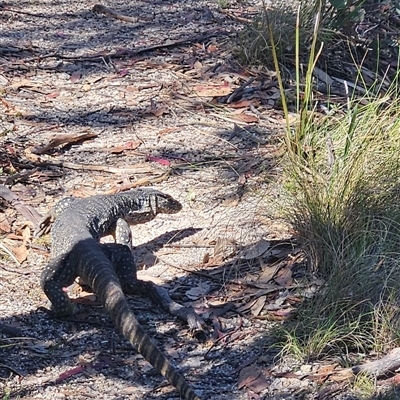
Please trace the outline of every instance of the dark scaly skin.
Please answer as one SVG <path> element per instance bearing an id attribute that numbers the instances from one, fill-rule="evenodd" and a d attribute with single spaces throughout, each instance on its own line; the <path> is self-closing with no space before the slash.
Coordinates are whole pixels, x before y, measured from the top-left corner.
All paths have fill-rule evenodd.
<path id="1" fill-rule="evenodd" d="M 100 238 L 116 230 L 117 221 L 121 218 L 133 225 L 151 220 L 159 213 L 175 213 L 181 210 L 181 204 L 168 195 L 152 189 L 136 189 L 128 192 L 107 196 L 95 196 L 84 199 L 67 200 L 55 219 L 51 230 L 52 242 L 51 260 L 41 275 L 41 286 L 51 302 L 54 313 L 59 316 L 69 315 L 73 311 L 71 302 L 62 288 L 71 285 L 78 276 L 91 287 L 117 327 L 145 359 L 149 362 L 178 389 L 185 400 L 200 400 L 192 388 L 170 363 L 149 337 L 137 321 L 126 300 L 120 280 L 124 283 L 124 276 L 135 277 L 131 268 L 126 267 L 134 263 L 129 248 L 123 244 L 99 245 Z M 115 270 L 106 253 L 114 259 Z M 115 259 L 117 253 L 122 260 Z M 118 269 L 118 265 L 126 266 Z M 120 246 L 120 252 L 115 250 Z"/>

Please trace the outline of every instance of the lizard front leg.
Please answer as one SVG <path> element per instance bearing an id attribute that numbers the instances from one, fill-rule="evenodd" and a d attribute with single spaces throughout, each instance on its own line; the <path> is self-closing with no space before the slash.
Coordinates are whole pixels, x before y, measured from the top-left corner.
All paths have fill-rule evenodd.
<path id="1" fill-rule="evenodd" d="M 110 261 L 117 275 L 124 293 L 131 294 L 138 294 L 142 293 L 141 281 L 138 281 L 136 271 L 136 265 L 130 248 L 126 245 L 117 243 L 100 244 L 101 249 Z"/>
<path id="2" fill-rule="evenodd" d="M 34 237 L 40 237 L 50 232 L 51 226 L 55 219 L 71 205 L 76 199 L 75 197 L 66 197 L 58 202 L 39 222 L 38 227 L 34 233 Z"/>

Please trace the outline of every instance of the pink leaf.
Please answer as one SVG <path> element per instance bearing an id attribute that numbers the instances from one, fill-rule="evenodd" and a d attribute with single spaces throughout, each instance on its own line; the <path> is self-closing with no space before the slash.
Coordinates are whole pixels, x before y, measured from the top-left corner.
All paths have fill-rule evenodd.
<path id="1" fill-rule="evenodd" d="M 86 368 L 85 366 L 79 366 L 71 369 L 60 374 L 56 380 L 57 383 L 59 383 L 71 377 L 83 372 Z"/>
<path id="2" fill-rule="evenodd" d="M 170 161 L 166 159 L 160 158 L 150 155 L 149 154 L 146 158 L 147 161 L 152 161 L 160 164 L 166 166 L 170 166 L 171 164 L 171 162 Z"/>
<path id="3" fill-rule="evenodd" d="M 78 82 L 81 78 L 81 73 L 77 71 L 73 73 L 72 74 L 70 77 L 71 82 L 74 83 Z"/>

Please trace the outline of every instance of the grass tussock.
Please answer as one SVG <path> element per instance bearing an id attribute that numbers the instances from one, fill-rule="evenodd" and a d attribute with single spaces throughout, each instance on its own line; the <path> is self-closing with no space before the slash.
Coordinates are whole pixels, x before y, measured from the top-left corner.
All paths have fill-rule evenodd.
<path id="1" fill-rule="evenodd" d="M 288 216 L 302 242 L 308 258 L 310 272 L 324 279 L 327 283 L 318 296 L 306 302 L 300 311 L 296 327 L 286 331 L 286 343 L 284 349 L 306 358 L 317 358 L 330 353 L 346 355 L 353 351 L 383 351 L 399 344 L 400 289 L 400 120 L 396 117 L 400 110 L 400 101 L 387 102 L 382 99 L 370 99 L 367 105 L 362 106 L 358 103 L 343 112 L 319 120 L 314 112 L 306 114 L 314 122 L 301 124 L 301 135 L 287 132 L 288 156 L 286 168 L 286 188 L 291 200 Z"/>
<path id="2" fill-rule="evenodd" d="M 274 7 L 268 9 L 264 8 L 248 27 L 239 34 L 236 53 L 240 60 L 248 65 L 261 64 L 271 69 L 274 67 L 273 60 L 271 56 L 273 47 L 277 53 L 281 69 L 293 62 L 295 55 L 295 48 L 294 46 L 296 34 L 295 30 L 296 26 L 296 2 L 278 1 Z M 313 31 L 314 21 L 310 18 L 303 18 L 304 23 L 299 33 L 305 48 L 308 43 Z M 310 6 L 303 2 L 301 9 L 301 15 L 310 15 Z M 273 34 L 273 43 L 270 38 L 270 29 Z"/>
<path id="3" fill-rule="evenodd" d="M 358 70 L 362 72 L 363 80 L 371 87 L 379 83 L 379 88 L 386 90 L 393 78 L 393 68 L 399 57 L 398 45 L 394 40 L 378 29 L 361 29 L 371 23 L 370 14 L 375 22 L 377 14 L 381 23 L 391 25 L 397 18 L 397 3 L 393 0 L 386 2 L 386 14 L 381 14 L 380 3 L 374 0 L 337 0 L 328 2 L 324 0 L 298 0 L 290 2 L 286 0 L 279 0 L 271 3 L 263 0 L 263 7 L 255 18 L 239 33 L 236 48 L 236 54 L 241 62 L 250 65 L 261 65 L 269 69 L 276 69 L 272 54 L 276 52 L 280 70 L 287 77 L 294 78 L 291 73 L 296 60 L 306 66 L 312 46 L 312 41 L 315 36 L 316 16 L 319 15 L 317 41 L 318 49 L 323 42 L 325 46 L 318 60 L 318 67 L 332 77 L 345 79 L 352 82 Z M 294 46 L 298 40 L 298 49 Z M 379 63 L 383 58 L 385 63 Z"/>
<path id="4" fill-rule="evenodd" d="M 319 103 L 313 99 L 313 70 L 321 53 L 318 39 L 319 25 L 325 18 L 321 6 L 313 19 L 315 23 L 309 51 L 308 67 L 305 74 L 300 74 L 301 52 L 300 11 L 297 16 L 296 31 L 294 42 L 297 83 L 297 123 L 290 124 L 286 105 L 278 50 L 274 45 L 274 31 L 269 25 L 269 37 L 272 44 L 271 52 L 281 90 L 283 108 L 287 119 L 286 147 L 287 151 L 284 185 L 289 199 L 286 214 L 293 226 L 307 255 L 309 271 L 326 282 L 322 290 L 312 299 L 305 301 L 292 325 L 281 328 L 283 353 L 288 352 L 302 359 L 316 359 L 329 355 L 341 360 L 344 365 L 354 363 L 354 354 L 386 350 L 399 345 L 400 309 L 400 121 L 400 102 L 395 95 L 396 87 L 385 96 L 378 96 L 366 87 L 363 99 L 348 98 L 346 104 L 324 114 L 319 113 Z M 304 80 L 300 84 L 300 76 L 305 76 Z"/>

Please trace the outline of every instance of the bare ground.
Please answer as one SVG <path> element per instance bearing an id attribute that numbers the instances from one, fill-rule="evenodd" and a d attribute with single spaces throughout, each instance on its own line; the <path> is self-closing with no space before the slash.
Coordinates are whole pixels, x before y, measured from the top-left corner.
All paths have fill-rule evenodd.
<path id="1" fill-rule="evenodd" d="M 270 78 L 239 68 L 232 54 L 233 37 L 241 27 L 241 21 L 254 15 L 258 4 L 231 1 L 224 11 L 214 1 L 186 2 L 178 1 L 136 2 L 122 0 L 106 4 L 121 15 L 138 18 L 137 22 L 126 22 L 92 10 L 92 1 L 55 1 L 45 0 L 0 3 L 0 156 L 1 168 L 0 183 L 9 187 L 20 200 L 44 215 L 57 200 L 68 195 L 84 197 L 150 184 L 182 201 L 183 211 L 175 215 L 161 216 L 134 229 L 134 251 L 141 277 L 165 285 L 176 300 L 193 306 L 208 324 L 208 339 L 201 342 L 192 337 L 184 324 L 163 312 L 147 298 L 129 299 L 142 325 L 184 374 L 204 399 L 315 398 L 316 386 L 312 381 L 279 376 L 280 371 L 302 369 L 297 365 L 285 366 L 276 356 L 270 329 L 276 321 L 285 320 L 298 300 L 296 285 L 295 267 L 301 266 L 289 229 L 277 216 L 279 195 L 274 184 L 279 177 L 278 157 L 281 116 L 272 109 L 274 94 Z M 177 399 L 177 393 L 122 339 L 91 294 L 74 293 L 82 305 L 71 321 L 53 320 L 46 311 L 47 302 L 39 286 L 39 275 L 48 258 L 48 241 L 33 239 L 34 219 L 18 212 L 15 203 L 1 202 L 0 322 L 17 329 L 21 336 L 5 332 L 0 337 L 0 397 L 5 398 L 68 399 Z M 234 91 L 252 78 L 257 78 L 241 91 Z M 313 366 L 303 366 L 303 372 L 312 370 Z"/>

